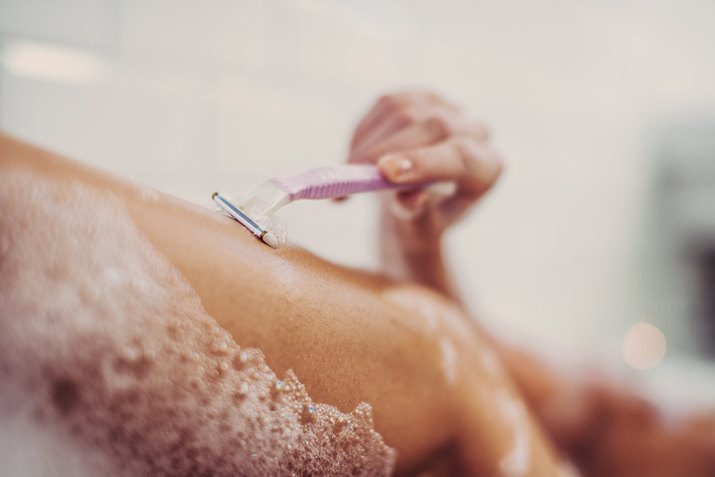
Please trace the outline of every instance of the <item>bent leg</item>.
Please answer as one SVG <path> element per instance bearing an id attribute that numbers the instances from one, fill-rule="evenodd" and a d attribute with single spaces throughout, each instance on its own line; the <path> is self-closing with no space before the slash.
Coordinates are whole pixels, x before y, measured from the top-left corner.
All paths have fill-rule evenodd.
<path id="1" fill-rule="evenodd" d="M 104 201 L 116 203 L 115 213 L 124 215 L 153 250 L 159 252 L 169 270 L 178 270 L 179 275 L 164 274 L 166 286 L 151 289 L 158 294 L 171 290 L 188 299 L 196 309 L 187 310 L 185 302 L 173 301 L 176 315 L 188 317 L 207 312 L 241 346 L 263 350 L 268 367 L 282 377 L 291 368 L 314 401 L 327 403 L 346 413 L 365 401 L 373 407 L 375 428 L 398 453 L 398 473 L 413 473 L 439 453 L 457 449 L 466 474 L 503 472 L 507 475 L 550 475 L 556 466 L 549 446 L 503 373 L 490 360 L 487 346 L 451 304 L 420 288 L 406 286 L 332 265 L 296 248 L 285 248 L 275 251 L 256 241 L 249 233 L 218 213 L 160 194 L 147 194 L 135 185 L 0 136 L 0 175 L 18 172 L 56 185 L 53 200 L 57 207 L 72 202 L 74 188 L 90 188 L 99 208 Z M 127 259 L 134 258 L 138 242 L 112 235 L 110 226 L 86 224 L 77 216 L 75 224 L 92 235 L 90 239 L 127 246 Z M 147 318 L 153 311 L 143 299 L 146 289 L 126 299 L 136 299 L 134 312 Z M 74 385 L 59 380 L 58 402 L 73 402 Z M 57 241 L 68 240 L 72 224 L 58 230 Z M 210 328 L 210 321 L 203 322 L 207 334 L 220 337 L 220 332 Z M 27 216 L 26 222 L 27 230 L 43 225 Z M 157 404 L 154 412 L 167 411 L 167 419 L 181 419 Z M 3 267 L 3 281 L 14 273 Z M 19 224 L 4 222 L 1 227 L 15 227 Z M 165 373 L 190 372 L 170 368 Z M 158 402 L 171 396 L 154 396 Z M 63 267 L 61 256 L 56 265 Z"/>

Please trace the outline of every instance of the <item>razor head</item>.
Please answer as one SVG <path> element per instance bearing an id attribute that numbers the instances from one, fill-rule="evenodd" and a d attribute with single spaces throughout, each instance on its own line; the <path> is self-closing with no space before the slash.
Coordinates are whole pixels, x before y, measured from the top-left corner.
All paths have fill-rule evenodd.
<path id="1" fill-rule="evenodd" d="M 278 180 L 274 179 L 269 179 L 247 194 L 240 198 L 237 202 L 238 206 L 247 214 L 256 220 L 266 217 L 270 217 L 278 210 L 289 203 L 291 198 L 290 193 L 283 188 Z"/>

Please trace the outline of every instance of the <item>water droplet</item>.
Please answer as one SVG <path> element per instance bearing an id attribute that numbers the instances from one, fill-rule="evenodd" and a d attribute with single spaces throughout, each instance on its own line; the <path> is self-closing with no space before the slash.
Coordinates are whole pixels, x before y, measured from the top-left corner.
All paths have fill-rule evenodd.
<path id="1" fill-rule="evenodd" d="M 370 405 L 364 402 L 359 404 L 351 414 L 356 421 L 368 426 L 372 426 L 372 409 Z"/>
<path id="2" fill-rule="evenodd" d="M 221 379 L 230 366 L 228 362 L 224 361 L 219 361 L 221 362 L 217 362 L 215 366 L 208 374 L 209 379 L 215 381 Z"/>
<path id="3" fill-rule="evenodd" d="M 338 417 L 333 424 L 333 432 L 336 434 L 340 434 L 344 429 L 346 425 L 347 424 L 345 419 L 341 417 Z"/>
<path id="4" fill-rule="evenodd" d="M 276 379 L 273 384 L 271 388 L 271 395 L 274 399 L 281 395 L 285 390 L 286 387 L 284 382 L 278 379 Z"/>
<path id="5" fill-rule="evenodd" d="M 304 405 L 301 414 L 301 423 L 306 424 L 315 422 L 316 418 L 316 411 L 315 406 L 311 403 Z"/>
<path id="6" fill-rule="evenodd" d="M 211 353 L 215 355 L 221 356 L 227 354 L 229 350 L 229 344 L 223 339 L 216 339 L 211 343 L 210 348 Z"/>
<path id="7" fill-rule="evenodd" d="M 121 355 L 114 360 L 114 369 L 120 373 L 129 373 L 139 378 L 145 377 L 152 365 L 156 357 L 155 353 L 152 351 L 143 352 L 136 348 L 126 348 L 122 351 Z"/>
<path id="8" fill-rule="evenodd" d="M 236 401 L 240 401 L 244 399 L 247 395 L 249 391 L 249 387 L 247 383 L 244 382 L 239 385 L 234 394 L 234 398 Z"/>
<path id="9" fill-rule="evenodd" d="M 248 350 L 243 350 L 237 354 L 234 359 L 233 362 L 235 369 L 240 370 L 244 369 L 244 368 L 249 366 L 254 361 L 254 357 L 252 353 Z"/>
<path id="10" fill-rule="evenodd" d="M 135 180 L 133 181 L 138 190 L 138 195 L 140 200 L 147 202 L 158 202 L 160 197 L 158 191 L 147 186 L 142 184 Z"/>

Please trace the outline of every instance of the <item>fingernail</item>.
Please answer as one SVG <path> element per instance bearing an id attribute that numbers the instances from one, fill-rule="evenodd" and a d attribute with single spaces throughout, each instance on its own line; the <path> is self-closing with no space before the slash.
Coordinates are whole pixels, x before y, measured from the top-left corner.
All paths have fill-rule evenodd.
<path id="1" fill-rule="evenodd" d="M 404 156 L 395 154 L 389 155 L 382 157 L 378 164 L 380 168 L 387 177 L 392 180 L 396 180 L 402 177 L 413 169 L 413 164 L 411 160 Z"/>

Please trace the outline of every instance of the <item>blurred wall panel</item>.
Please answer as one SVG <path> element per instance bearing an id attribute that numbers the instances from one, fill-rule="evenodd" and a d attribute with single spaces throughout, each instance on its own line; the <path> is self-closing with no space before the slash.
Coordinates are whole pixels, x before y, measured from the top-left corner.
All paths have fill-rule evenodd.
<path id="1" fill-rule="evenodd" d="M 85 46 L 89 45 L 110 49 L 116 45 L 118 31 L 122 18 L 122 0 L 0 0 L 0 31 L 5 35 L 21 36 Z"/>

